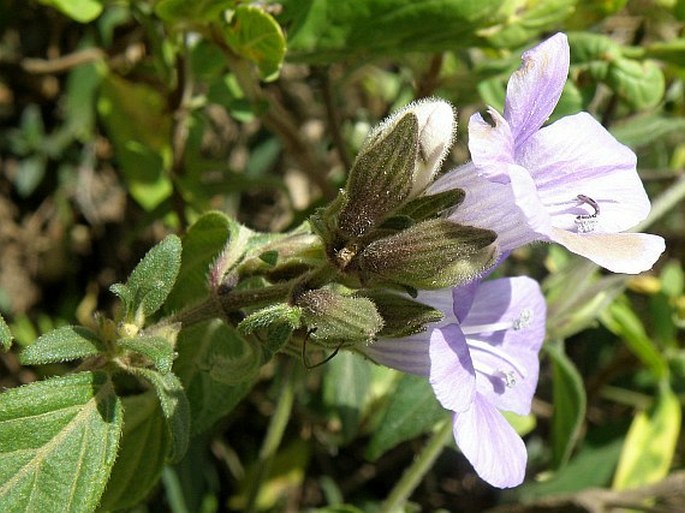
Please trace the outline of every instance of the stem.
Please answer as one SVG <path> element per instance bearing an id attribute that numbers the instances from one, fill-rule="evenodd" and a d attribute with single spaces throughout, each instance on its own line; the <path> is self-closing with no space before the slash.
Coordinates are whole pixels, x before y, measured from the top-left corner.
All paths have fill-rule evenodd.
<path id="1" fill-rule="evenodd" d="M 666 191 L 661 194 L 653 201 L 651 210 L 647 218 L 635 227 L 634 231 L 642 231 L 662 217 L 676 206 L 681 201 L 685 198 L 685 175 L 678 178 Z"/>
<path id="2" fill-rule="evenodd" d="M 405 472 L 400 480 L 395 486 L 381 508 L 380 513 L 393 513 L 400 511 L 418 485 L 441 453 L 452 433 L 452 422 L 447 419 L 438 429 L 412 464 Z"/>
<path id="3" fill-rule="evenodd" d="M 247 495 L 246 513 L 251 513 L 255 511 L 257 497 L 263 481 L 267 476 L 272 462 L 283 437 L 292 409 L 294 398 L 294 384 L 292 365 L 292 359 L 286 359 L 283 368 L 283 376 L 282 391 L 276 403 L 276 409 L 272 416 L 256 465 L 256 471 L 255 476 L 249 484 L 249 489 Z"/>

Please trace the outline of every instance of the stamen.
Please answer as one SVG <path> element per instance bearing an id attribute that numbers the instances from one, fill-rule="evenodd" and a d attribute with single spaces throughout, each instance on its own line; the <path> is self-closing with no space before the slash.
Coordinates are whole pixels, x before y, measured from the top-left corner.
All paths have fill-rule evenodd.
<path id="1" fill-rule="evenodd" d="M 527 328 L 531 324 L 533 317 L 533 311 L 527 308 L 524 308 L 519 315 L 520 316 L 512 321 L 506 321 L 495 323 L 476 325 L 461 326 L 463 333 L 468 336 L 469 335 L 481 333 L 491 333 L 499 331 L 505 331 L 509 329 L 519 330 Z"/>
<path id="2" fill-rule="evenodd" d="M 467 338 L 467 343 L 470 350 L 478 350 L 489 354 L 501 360 L 516 371 L 524 380 L 526 376 L 526 371 L 521 367 L 506 353 L 497 347 L 485 342 L 471 338 Z M 498 369 L 490 369 L 489 375 L 494 375 L 497 373 L 503 373 L 503 371 Z M 472 358 L 475 368 L 477 358 Z"/>
<path id="3" fill-rule="evenodd" d="M 586 195 L 580 194 L 576 198 L 583 204 L 587 204 L 593 208 L 594 212 L 591 214 L 576 215 L 575 221 L 579 233 L 586 233 L 594 231 L 597 225 L 597 219 L 600 213 L 600 208 L 598 202 Z"/>
<path id="4" fill-rule="evenodd" d="M 514 320 L 512 324 L 512 328 L 517 331 L 529 327 L 532 321 L 533 317 L 533 311 L 525 307 L 521 312 L 518 318 Z"/>

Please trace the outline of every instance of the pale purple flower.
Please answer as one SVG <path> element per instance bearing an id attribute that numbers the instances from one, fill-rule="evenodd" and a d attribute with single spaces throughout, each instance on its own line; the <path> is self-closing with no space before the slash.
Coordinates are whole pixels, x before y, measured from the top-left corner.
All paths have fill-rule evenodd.
<path id="1" fill-rule="evenodd" d="M 419 293 L 418 300 L 442 311 L 445 315 L 443 320 L 430 327 L 429 331 L 399 339 L 378 340 L 363 350 L 367 356 L 378 363 L 406 372 L 428 376 L 436 396 L 443 407 L 453 412 L 453 432 L 457 444 L 481 478 L 494 486 L 503 488 L 516 486 L 524 480 L 527 457 L 524 442 L 498 410 L 510 411 L 522 415 L 529 413 L 539 374 L 538 354 L 544 338 L 546 309 L 544 298 L 537 283 L 526 276 L 472 283 L 458 288 Z"/>
<path id="2" fill-rule="evenodd" d="M 521 67 L 511 76 L 507 88 L 504 115 L 489 107 L 492 125 L 479 114 L 474 114 L 469 121 L 469 146 L 472 162 L 448 173 L 434 183 L 428 192 L 436 192 L 457 187 L 466 189 L 466 199 L 453 215 L 455 221 L 497 231 L 500 251 L 505 252 L 534 241 L 556 242 L 614 272 L 637 273 L 650 269 L 665 248 L 664 239 L 655 235 L 636 233 L 621 233 L 642 221 L 649 213 L 650 203 L 636 170 L 636 156 L 631 150 L 617 141 L 604 127 L 585 112 L 567 116 L 547 126 L 541 127 L 551 114 L 560 97 L 569 69 L 569 48 L 566 35 L 559 33 L 523 54 Z"/>

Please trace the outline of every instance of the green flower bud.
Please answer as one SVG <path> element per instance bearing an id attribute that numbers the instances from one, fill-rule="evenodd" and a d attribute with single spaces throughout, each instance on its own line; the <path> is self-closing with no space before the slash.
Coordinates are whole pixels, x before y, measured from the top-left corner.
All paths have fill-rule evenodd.
<path id="1" fill-rule="evenodd" d="M 346 296 L 327 289 L 319 289 L 305 292 L 296 299 L 296 305 L 302 309 L 302 319 L 304 323 L 312 332 L 311 339 L 327 347 L 349 346 L 359 343 L 365 343 L 373 339 L 383 326 L 383 320 L 370 298 Z"/>
<path id="2" fill-rule="evenodd" d="M 425 330 L 426 324 L 442 320 L 444 314 L 436 309 L 398 294 L 385 291 L 373 290 L 365 290 L 360 293 L 372 300 L 384 321 L 383 329 L 377 335 L 381 337 L 398 338 L 414 334 Z"/>
<path id="3" fill-rule="evenodd" d="M 419 223 L 397 234 L 377 240 L 368 245 L 360 254 L 357 261 L 362 280 L 367 283 L 377 283 L 396 284 L 422 289 L 435 289 L 458 285 L 474 278 L 494 262 L 495 248 L 492 244 L 496 238 L 495 232 L 469 226 L 463 226 L 445 219 L 434 219 Z"/>
<path id="4" fill-rule="evenodd" d="M 409 105 L 395 113 L 370 132 L 352 168 L 346 189 L 348 200 L 340 213 L 339 228 L 345 237 L 361 237 L 384 220 L 407 201 L 419 195 L 432 181 L 451 145 L 455 126 L 454 112 L 449 104 L 441 100 L 424 100 Z"/>

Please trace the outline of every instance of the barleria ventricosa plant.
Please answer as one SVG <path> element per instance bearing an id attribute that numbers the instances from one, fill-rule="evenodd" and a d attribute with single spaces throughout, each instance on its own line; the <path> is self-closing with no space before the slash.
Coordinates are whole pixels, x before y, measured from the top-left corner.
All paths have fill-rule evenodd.
<path id="1" fill-rule="evenodd" d="M 81 301 L 77 311 L 31 335 L 27 316 L 0 317 L 0 344 L 33 377 L 0 393 L 0 511 L 299 511 L 415 511 L 408 500 L 451 439 L 479 481 L 460 480 L 460 496 L 470 487 L 514 488 L 522 512 L 541 495 L 612 485 L 599 502 L 643 506 L 678 484 L 681 474 L 668 475 L 677 459 L 683 383 L 682 266 L 670 262 L 656 275 L 632 276 L 651 270 L 666 248 L 663 237 L 639 232 L 668 212 L 685 193 L 681 179 L 650 204 L 635 156 L 647 123 L 664 136 L 683 127 L 681 118 L 653 114 L 609 128 L 611 116 L 685 103 L 666 94 L 666 74 L 653 58 L 671 63 L 683 48 L 665 43 L 627 46 L 590 26 L 587 20 L 620 15 L 624 1 L 601 9 L 570 0 L 516 5 L 506 1 L 380 2 L 319 3 L 160 0 L 119 3 L 42 1 L 39 9 L 79 27 L 79 49 L 64 58 L 19 60 L 22 71 L 43 77 L 69 72 L 63 125 L 52 133 L 34 104 L 3 144 L 20 163 L 11 189 L 27 200 L 45 188 L 52 160 L 61 163 L 62 183 L 78 182 L 73 195 L 88 222 L 105 230 L 107 217 L 85 180 L 113 167 L 140 218 L 123 246 L 147 230 L 156 241 L 123 281 Z M 342 496 L 373 477 L 330 458 L 349 450 L 376 462 L 420 435 L 431 435 L 423 448 L 375 499 Z M 363 76 L 362 94 L 395 97 L 382 122 L 354 125 L 340 117 L 331 80 L 352 82 Z M 309 197 L 278 226 L 260 226 L 249 195 L 292 193 L 294 177 L 305 178 Z M 600 339 L 592 369 L 579 369 L 568 346 L 590 329 L 625 342 L 625 352 Z M 609 444 L 596 399 L 640 410 Z M 320 89 L 327 122 L 323 131 L 292 114 L 312 93 Z M 304 471 L 321 463 L 315 482 L 321 496 L 285 500 L 288 486 L 304 486 Z M 398 59 L 407 72 L 428 67 L 423 81 L 407 82 L 383 59 Z M 625 287 L 649 303 L 652 322 L 636 313 Z M 638 368 L 633 379 L 614 382 L 622 358 Z M 577 470 L 603 457 L 608 463 L 592 478 Z M 473 113 L 458 132 L 456 105 Z M 423 508 L 457 507 L 431 498 Z M 255 409 L 250 397 L 277 397 Z M 470 156 L 455 167 L 454 148 Z M 269 418 L 267 428 L 250 420 L 252 415 Z M 326 448 L 315 458 L 309 439 Z M 237 485 L 216 484 L 228 473 Z M 563 507 L 573 500 L 563 495 L 553 504 Z M 414 59 L 432 53 L 429 65 Z M 607 104 L 600 124 L 596 108 Z"/>

